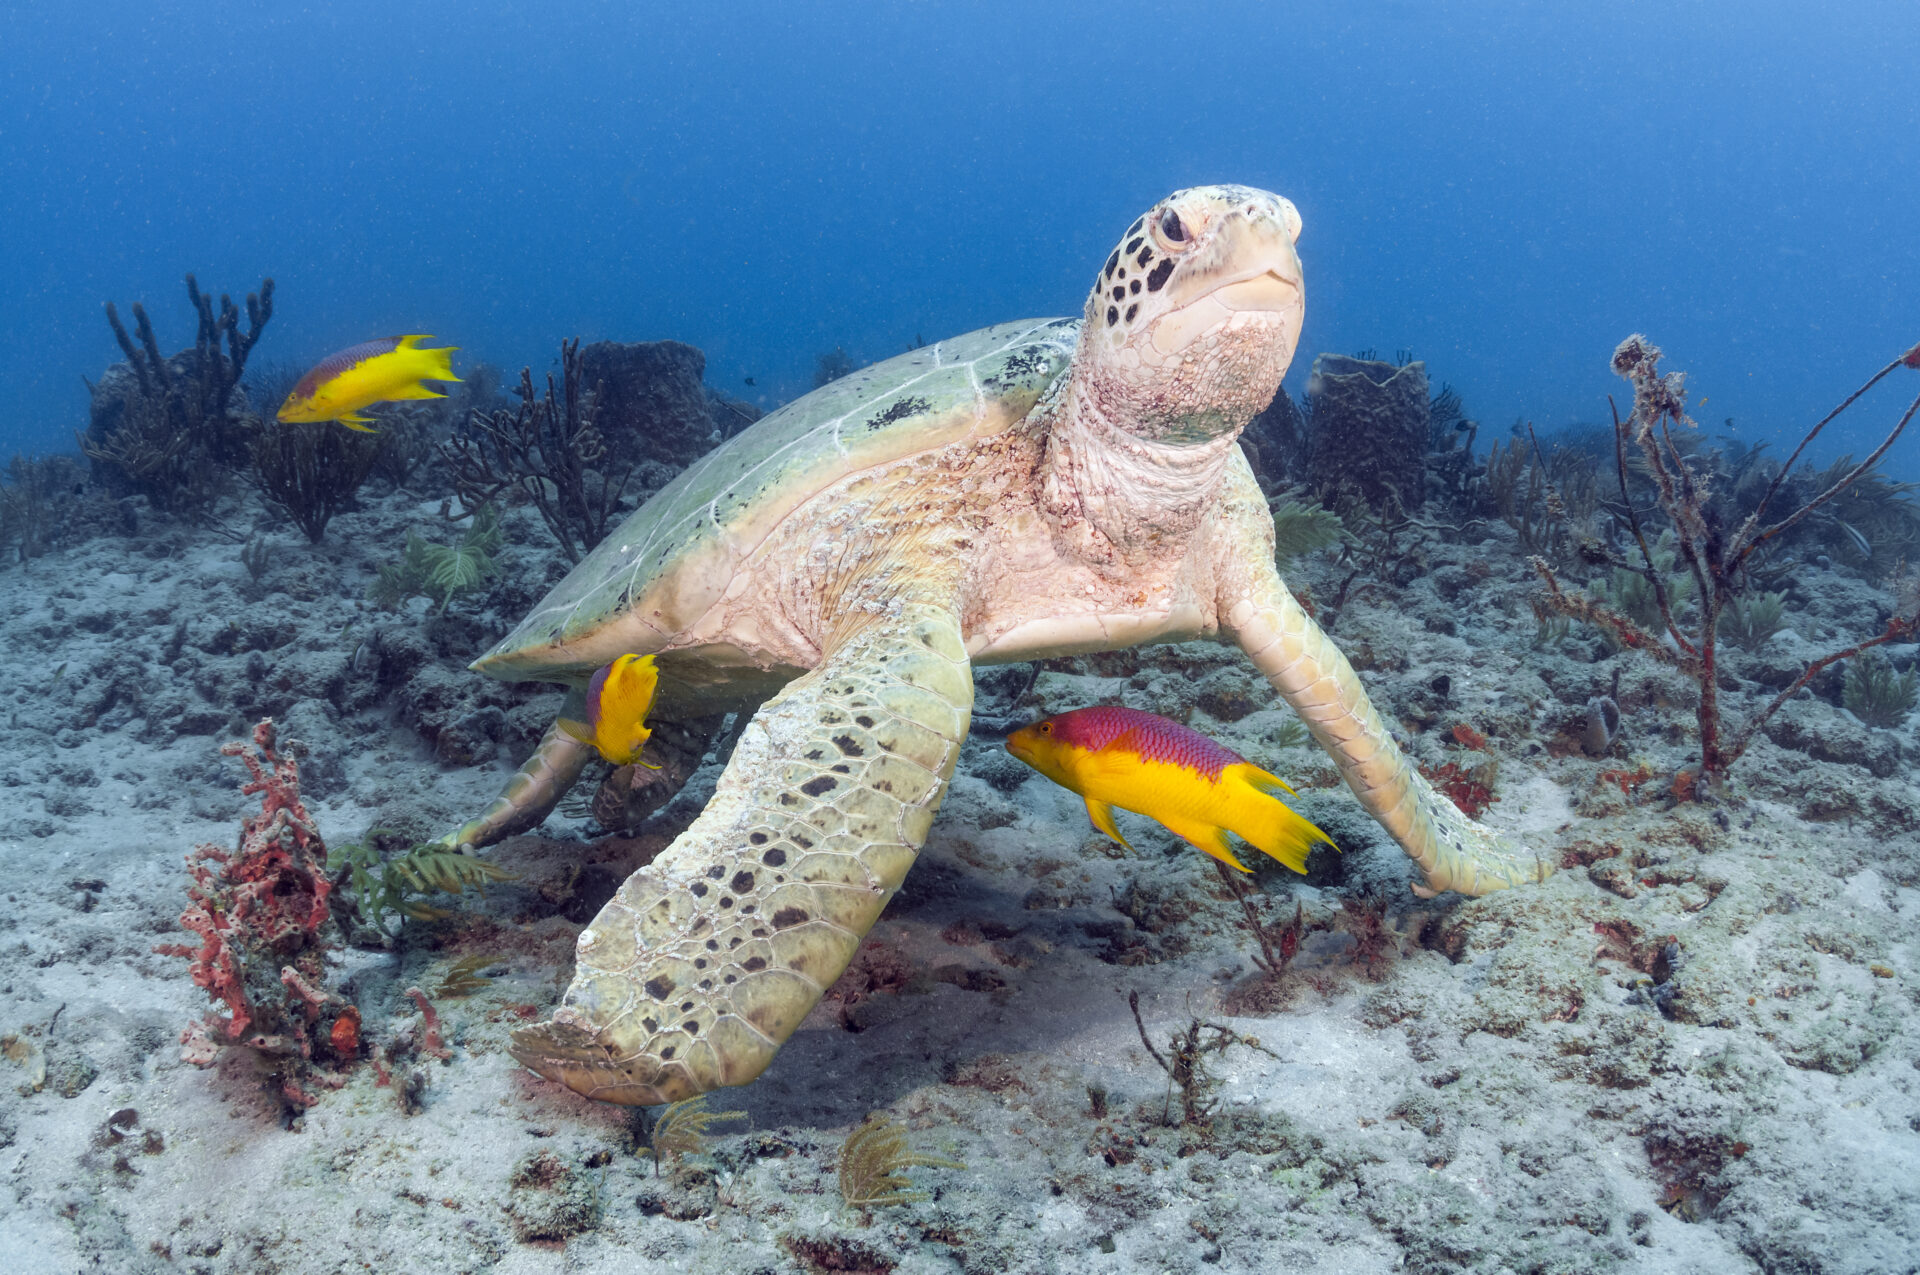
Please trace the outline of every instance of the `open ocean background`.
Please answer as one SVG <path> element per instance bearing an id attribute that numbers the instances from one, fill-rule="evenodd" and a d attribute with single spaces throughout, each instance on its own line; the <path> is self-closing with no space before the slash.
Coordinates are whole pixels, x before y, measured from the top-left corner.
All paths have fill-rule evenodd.
<path id="1" fill-rule="evenodd" d="M 562 337 L 686 340 L 707 352 L 709 383 L 770 407 L 810 388 L 817 354 L 841 345 L 860 363 L 1001 319 L 1078 311 L 1101 258 L 1128 220 L 1175 187 L 1230 180 L 1280 191 L 1301 208 L 1310 308 L 1299 379 L 1316 351 L 1410 350 L 1461 392 L 1485 442 L 1522 416 L 1548 427 L 1604 419 L 1608 353 L 1628 331 L 1645 330 L 1691 377 L 1703 423 L 1786 442 L 1920 334 L 1920 10 L 1909 0 L 1784 3 L 1115 3 L 496 3 L 155 4 L 0 4 L 0 455 L 67 448 L 87 417 L 83 381 L 119 357 L 100 305 L 145 300 L 169 352 L 192 339 L 182 275 L 238 297 L 273 275 L 278 307 L 256 359 L 301 366 L 379 333 L 427 332 L 508 369 L 551 362 Z M 1821 455 L 1871 446 L 1899 406 L 1888 391 Z M 1920 437 L 1889 459 L 1895 475 L 1920 478 Z"/>

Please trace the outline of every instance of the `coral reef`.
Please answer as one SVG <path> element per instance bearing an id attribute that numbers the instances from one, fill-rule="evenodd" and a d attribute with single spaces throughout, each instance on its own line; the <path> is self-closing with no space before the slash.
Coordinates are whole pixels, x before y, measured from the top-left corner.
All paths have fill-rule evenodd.
<path id="1" fill-rule="evenodd" d="M 1239 443 L 1263 491 L 1272 494 L 1288 484 L 1303 482 L 1307 474 L 1308 426 L 1306 418 L 1283 385 L 1276 388 L 1274 397 L 1268 406 L 1251 421 L 1242 433 Z"/>
<path id="2" fill-rule="evenodd" d="M 267 425 L 255 438 L 250 449 L 254 482 L 263 497 L 296 524 L 312 543 L 320 543 L 333 516 L 348 505 L 374 467 L 381 453 L 393 445 L 386 434 L 365 434 L 344 429 L 331 421 Z"/>
<path id="3" fill-rule="evenodd" d="M 593 396 L 584 389 L 580 343 L 577 338 L 562 344 L 562 374 L 558 384 L 549 372 L 544 397 L 536 394 L 530 369 L 523 367 L 516 408 L 469 416 L 463 429 L 440 448 L 453 474 L 456 490 L 469 508 L 493 504 L 511 491 L 532 502 L 570 562 L 578 562 L 607 532 L 622 514 L 622 499 L 633 465 L 608 460 L 607 449 L 597 424 L 598 412 Z"/>
<path id="4" fill-rule="evenodd" d="M 71 496 L 84 477 L 79 465 L 69 456 L 55 455 L 31 459 L 15 454 L 0 482 L 0 555 L 12 546 L 21 562 L 45 553 L 63 522 L 67 521 Z"/>
<path id="5" fill-rule="evenodd" d="M 1424 498 L 1424 460 L 1429 443 L 1431 403 L 1424 363 L 1412 362 L 1402 365 L 1326 353 L 1315 359 L 1308 385 L 1309 418 L 1306 479 L 1318 495 L 1339 505 L 1353 498 L 1376 510 L 1396 501 L 1401 508 L 1417 508 Z"/>
<path id="6" fill-rule="evenodd" d="M 162 357 L 154 330 L 144 306 L 134 303 L 135 333 L 130 337 L 111 301 L 106 306 L 106 317 L 125 359 L 91 387 L 91 423 L 79 445 L 112 489 L 143 493 L 159 508 L 187 514 L 203 514 L 219 492 L 221 475 L 246 463 L 248 442 L 260 423 L 239 387 L 248 358 L 273 312 L 274 281 L 269 277 L 245 302 L 246 330 L 241 331 L 239 308 L 223 293 L 217 313 L 190 273 L 185 284 L 198 321 L 194 345 L 170 358 Z"/>
<path id="7" fill-rule="evenodd" d="M 705 355 L 697 348 L 675 341 L 630 343 L 596 342 L 579 351 L 583 382 L 593 387 L 594 421 L 612 464 L 633 467 L 648 491 L 664 480 L 648 481 L 647 465 L 662 466 L 668 475 L 688 465 L 752 419 L 752 415 L 717 407 L 722 400 L 704 386 Z"/>
<path id="8" fill-rule="evenodd" d="M 837 345 L 832 350 L 823 352 L 817 356 L 815 373 L 813 382 L 814 388 L 819 388 L 850 374 L 856 369 L 853 360 L 843 347 Z"/>

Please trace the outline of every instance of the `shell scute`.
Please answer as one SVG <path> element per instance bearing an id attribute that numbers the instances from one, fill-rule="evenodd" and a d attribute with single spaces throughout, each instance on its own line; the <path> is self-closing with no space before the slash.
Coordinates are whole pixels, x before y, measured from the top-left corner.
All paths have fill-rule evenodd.
<path id="1" fill-rule="evenodd" d="M 1019 423 L 1067 368 L 1078 336 L 1077 319 L 1040 319 L 999 325 L 911 351 L 834 382 L 764 417 L 690 466 L 605 538 L 511 633 L 472 665 L 475 670 L 509 679 L 576 680 L 622 653 L 662 650 L 722 598 L 740 563 L 785 519 L 817 492 L 852 473 L 886 466 L 921 452 L 1003 432 Z"/>

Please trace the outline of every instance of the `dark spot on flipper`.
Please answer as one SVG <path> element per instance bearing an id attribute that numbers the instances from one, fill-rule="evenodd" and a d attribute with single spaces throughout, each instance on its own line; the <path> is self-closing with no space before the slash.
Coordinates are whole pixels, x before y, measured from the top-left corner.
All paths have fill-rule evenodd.
<path id="1" fill-rule="evenodd" d="M 768 839 L 767 833 L 757 831 L 749 835 L 750 844 L 757 845 L 764 845 Z"/>
<path id="2" fill-rule="evenodd" d="M 838 780 L 829 775 L 821 775 L 801 785 L 801 791 L 812 797 L 819 797 L 832 790 L 838 786 Z"/>
<path id="3" fill-rule="evenodd" d="M 776 911 L 771 920 L 776 928 L 785 928 L 803 923 L 811 919 L 809 913 L 799 907 L 789 906 Z"/>
<path id="4" fill-rule="evenodd" d="M 853 757 L 860 757 L 864 755 L 864 751 L 850 735 L 841 735 L 833 738 L 832 742 L 841 752 L 844 756 Z"/>
<path id="5" fill-rule="evenodd" d="M 767 962 L 764 958 L 756 955 L 745 960 L 742 964 L 742 968 L 749 972 L 757 972 L 766 968 Z"/>
<path id="6" fill-rule="evenodd" d="M 747 894 L 753 891 L 755 884 L 754 874 L 750 871 L 743 870 L 736 873 L 729 883 L 731 888 L 738 894 Z"/>
<path id="7" fill-rule="evenodd" d="M 659 975 L 645 982 L 644 988 L 650 996 L 658 1000 L 665 1000 L 675 989 L 676 984 L 671 977 L 664 975 Z"/>
<path id="8" fill-rule="evenodd" d="M 711 865 L 707 870 L 705 874 L 708 879 L 714 880 L 718 880 L 726 874 L 723 865 Z"/>
<path id="9" fill-rule="evenodd" d="M 704 897 L 708 892 L 708 886 L 703 882 L 695 882 L 689 888 L 691 893 L 696 897 Z"/>
<path id="10" fill-rule="evenodd" d="M 762 856 L 762 862 L 767 865 L 773 867 L 783 866 L 786 862 L 787 858 L 785 851 L 779 847 L 775 847 L 766 851 Z"/>
<path id="11" fill-rule="evenodd" d="M 864 728 L 872 728 L 875 724 L 874 719 L 866 715 L 862 715 L 855 718 L 856 723 Z"/>

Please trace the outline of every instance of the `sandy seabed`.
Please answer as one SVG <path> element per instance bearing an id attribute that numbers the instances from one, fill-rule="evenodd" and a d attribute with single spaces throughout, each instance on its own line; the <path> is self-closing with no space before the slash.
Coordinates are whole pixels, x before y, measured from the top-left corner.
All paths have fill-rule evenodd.
<path id="1" fill-rule="evenodd" d="M 745 1116 L 655 1172 L 643 1113 L 587 1102 L 517 1067 L 504 1051 L 510 1030 L 547 1012 L 570 977 L 572 941 L 598 897 L 684 827 L 714 783 L 717 761 L 634 837 L 606 837 L 575 810 L 487 852 L 516 875 L 437 922 L 409 922 L 392 950 L 339 948 L 329 980 L 360 1005 L 367 1039 L 394 1047 L 397 1086 L 362 1064 L 295 1121 L 245 1050 L 202 1070 L 180 1061 L 179 1033 L 210 1006 L 163 944 L 183 941 L 184 854 L 200 841 L 229 845 L 251 804 L 221 747 L 268 713 L 303 747 L 306 797 L 330 843 L 356 842 L 371 825 L 436 833 L 483 806 L 555 709 L 554 695 L 490 684 L 460 668 L 557 577 L 531 516 L 512 512 L 500 584 L 438 616 L 374 611 L 363 599 L 377 561 L 436 508 L 395 492 L 338 518 L 317 549 L 258 515 L 271 553 L 257 578 L 230 544 L 158 521 L 136 538 L 97 537 L 0 570 L 0 864 L 0 1249 L 9 1275 L 37 1272 L 1061 1271 L 1888 1272 L 1920 1268 L 1919 808 L 1911 729 L 1869 731 L 1815 684 L 1742 760 L 1732 803 L 1674 805 L 1662 783 L 1688 756 L 1692 687 L 1581 632 L 1537 646 L 1526 566 L 1503 526 L 1482 543 L 1431 545 L 1426 574 L 1404 589 L 1372 588 L 1345 606 L 1334 635 L 1418 759 L 1498 770 L 1488 819 L 1564 865 L 1546 885 L 1474 899 L 1413 896 L 1407 859 L 1362 812 L 1237 650 L 1204 642 L 981 673 L 979 715 L 1009 721 L 1106 701 L 1182 717 L 1301 787 L 1301 809 L 1337 838 L 1304 879 L 1262 863 L 1250 897 L 1270 930 L 1300 916 L 1305 940 L 1278 980 L 1258 971 L 1242 905 L 1205 858 L 1144 820 L 1122 815 L 1132 854 L 1090 831 L 1080 802 L 1006 757 L 989 731 L 971 739 L 925 852 L 843 979 L 756 1083 L 714 1097 Z M 1732 712 L 1887 601 L 1860 580 L 1810 569 L 1799 581 L 1791 630 L 1730 670 Z M 909 1170 L 927 1198 L 863 1211 L 843 1204 L 835 1171 L 841 1140 L 871 1111 L 896 1116 L 914 1149 L 968 1166 Z M 1143 1046 L 1127 1002 L 1133 991 L 1157 1047 L 1199 1019 L 1244 1039 L 1208 1054 L 1198 1123 Z M 468 957 L 484 985 L 438 1001 L 449 1059 L 424 1058 L 409 986 L 436 987 Z M 1623 728 L 1606 756 L 1583 752 L 1577 724 L 1616 675 Z M 1327 565 L 1308 559 L 1288 576 L 1321 584 Z"/>

